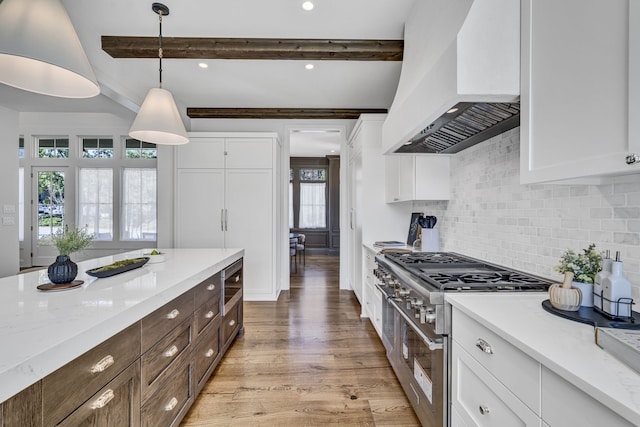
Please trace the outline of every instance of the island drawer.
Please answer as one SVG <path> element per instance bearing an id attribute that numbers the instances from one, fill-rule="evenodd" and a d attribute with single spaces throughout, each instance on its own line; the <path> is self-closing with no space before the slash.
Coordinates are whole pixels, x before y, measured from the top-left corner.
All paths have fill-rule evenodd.
<path id="1" fill-rule="evenodd" d="M 452 326 L 452 335 L 454 340 L 493 375 L 516 395 L 532 410 L 540 416 L 540 364 L 535 360 L 484 326 L 469 317 L 454 307 Z"/>
<path id="2" fill-rule="evenodd" d="M 209 325 L 198 338 L 194 353 L 195 373 L 195 379 L 198 391 L 203 386 L 207 379 L 211 368 L 220 353 L 220 342 L 219 338 L 220 324 L 220 317 Z"/>
<path id="3" fill-rule="evenodd" d="M 154 346 L 142 355 L 141 378 L 143 402 L 152 394 L 159 384 L 164 381 L 163 377 L 166 371 L 168 371 L 172 365 L 178 363 L 177 360 L 181 360 L 182 355 L 188 353 L 192 347 L 193 327 L 193 317 L 189 317 L 182 322 L 179 327 L 175 328 Z"/>
<path id="4" fill-rule="evenodd" d="M 220 299 L 222 286 L 222 272 L 218 272 L 205 280 L 199 284 L 195 288 L 195 306 L 198 307 L 202 304 L 211 299 Z"/>
<path id="5" fill-rule="evenodd" d="M 193 300 L 194 296 L 193 289 L 185 293 L 142 319 L 141 324 L 141 334 L 142 352 L 144 353 L 170 331 L 194 313 L 194 304 Z"/>
<path id="6" fill-rule="evenodd" d="M 199 335 L 204 329 L 212 320 L 220 315 L 220 297 L 212 299 L 208 301 L 198 308 L 195 312 L 195 327 L 196 335 Z"/>
<path id="7" fill-rule="evenodd" d="M 132 427 L 140 426 L 140 385 L 139 381 L 140 363 L 137 361 L 129 367 L 91 397 L 60 423 L 53 424 L 45 421 L 44 425 L 53 425 L 62 427 L 89 426 Z"/>
<path id="8" fill-rule="evenodd" d="M 224 346 L 228 346 L 227 345 L 237 331 L 240 326 L 241 320 L 241 316 L 240 305 L 242 304 L 242 300 L 239 303 L 235 304 L 227 314 L 223 317 L 222 322 L 222 333 Z"/>
<path id="9" fill-rule="evenodd" d="M 115 377 L 140 356 L 140 323 L 136 323 L 72 361 L 43 379 L 42 383 L 43 411 L 45 424 L 49 425 L 57 423 L 78 407 L 101 388 Z"/>
<path id="10" fill-rule="evenodd" d="M 193 390 L 191 386 L 192 380 L 192 364 L 185 358 L 185 362 L 180 364 L 179 369 L 163 383 L 163 387 L 158 389 L 151 397 L 148 401 L 143 404 L 141 411 L 142 426 L 146 427 L 169 426 L 177 425 L 179 421 L 186 413 L 193 399 Z"/>

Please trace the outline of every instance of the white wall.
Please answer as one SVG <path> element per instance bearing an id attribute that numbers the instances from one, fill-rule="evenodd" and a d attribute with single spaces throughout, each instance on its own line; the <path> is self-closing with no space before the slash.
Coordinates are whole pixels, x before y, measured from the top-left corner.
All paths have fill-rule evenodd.
<path id="1" fill-rule="evenodd" d="M 0 106 L 0 144 L 3 148 L 0 158 L 0 203 L 0 215 L 2 219 L 0 223 L 0 268 L 0 278 L 16 274 L 19 269 L 18 217 L 18 154 L 19 122 L 19 113 L 15 111 Z M 5 225 L 6 221 L 14 220 L 12 225 Z M 14 213 L 7 212 L 12 209 L 16 209 Z"/>
<path id="2" fill-rule="evenodd" d="M 595 242 L 597 250 L 620 251 L 626 275 L 635 286 L 634 298 L 640 299 L 640 175 L 617 178 L 607 185 L 567 185 L 547 184 L 519 185 L 519 127 L 457 154 L 451 158 L 452 198 L 449 202 L 414 202 L 414 209 L 438 216 L 442 250 L 458 252 L 558 280 L 560 276 L 553 268 L 564 251 L 569 248 L 580 250 Z"/>

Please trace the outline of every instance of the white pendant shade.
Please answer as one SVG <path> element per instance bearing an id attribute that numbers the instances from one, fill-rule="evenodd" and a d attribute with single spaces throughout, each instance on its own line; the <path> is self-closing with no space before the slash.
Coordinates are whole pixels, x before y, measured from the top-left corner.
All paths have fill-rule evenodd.
<path id="1" fill-rule="evenodd" d="M 189 142 L 188 136 L 183 122 L 173 98 L 172 94 L 167 90 L 160 88 L 151 88 L 148 93 L 130 129 L 129 134 L 132 138 L 151 143 L 165 145 L 176 145 L 185 144 Z"/>
<path id="2" fill-rule="evenodd" d="M 69 17 L 60 0 L 2 0 L 0 4 L 0 82 L 18 88 L 37 93 L 53 96 L 71 98 L 86 98 L 98 95 L 101 90 Z"/>

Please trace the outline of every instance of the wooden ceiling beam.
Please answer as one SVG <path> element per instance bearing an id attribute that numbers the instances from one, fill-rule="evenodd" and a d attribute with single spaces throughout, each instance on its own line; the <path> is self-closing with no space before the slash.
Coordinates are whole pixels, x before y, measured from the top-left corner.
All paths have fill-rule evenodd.
<path id="1" fill-rule="evenodd" d="M 246 119 L 356 119 L 362 114 L 380 114 L 387 113 L 387 109 L 350 109 L 320 108 L 187 108 L 187 115 L 191 118 L 223 118 Z"/>
<path id="2" fill-rule="evenodd" d="M 383 61 L 402 61 L 404 40 L 346 40 L 324 39 L 212 38 L 163 37 L 163 58 L 184 59 L 239 59 L 262 60 L 320 60 Z M 158 58 L 158 37 L 102 36 L 102 49 L 114 58 Z"/>

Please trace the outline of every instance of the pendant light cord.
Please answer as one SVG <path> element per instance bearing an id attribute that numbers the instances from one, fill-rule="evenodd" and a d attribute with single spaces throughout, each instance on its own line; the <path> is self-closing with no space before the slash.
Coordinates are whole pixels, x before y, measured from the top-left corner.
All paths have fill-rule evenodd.
<path id="1" fill-rule="evenodd" d="M 159 58 L 159 87 L 162 88 L 162 60 L 163 56 L 162 39 L 162 15 L 163 17 L 162 11 L 158 11 L 159 19 L 159 48 L 158 52 Z"/>

